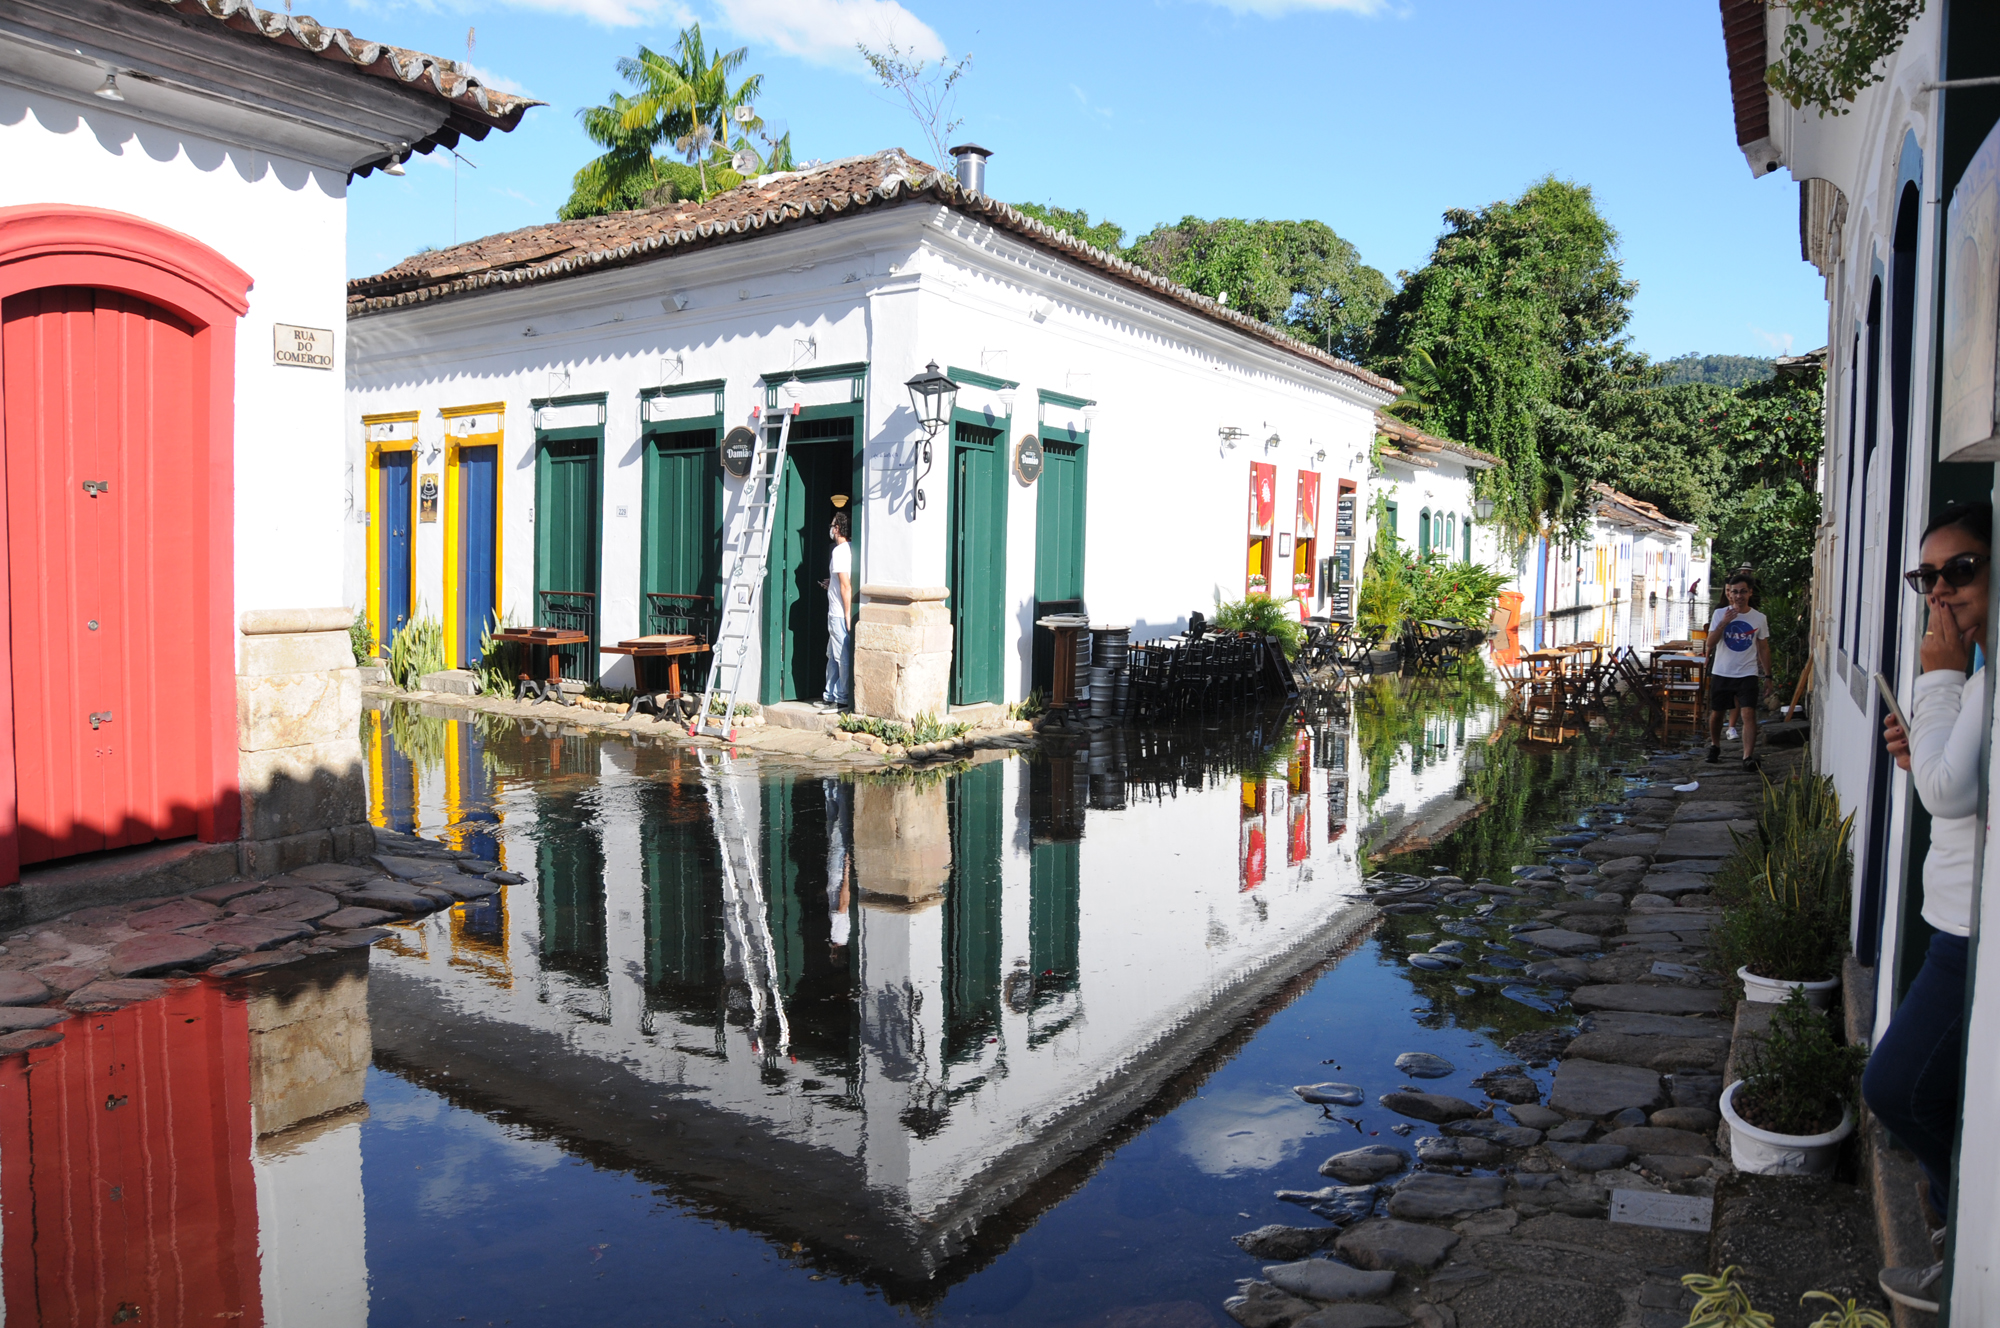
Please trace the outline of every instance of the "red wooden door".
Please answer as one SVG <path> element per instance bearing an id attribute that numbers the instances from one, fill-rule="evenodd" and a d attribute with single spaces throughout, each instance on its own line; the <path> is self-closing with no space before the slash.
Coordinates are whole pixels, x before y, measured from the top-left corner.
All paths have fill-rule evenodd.
<path id="1" fill-rule="evenodd" d="M 79 287 L 49 287 L 10 297 L 0 309 L 0 410 L 4 410 L 5 477 L 20 860 L 26 863 L 194 834 L 202 792 L 197 749 L 204 683 L 196 611 L 205 598 L 195 581 L 197 416 L 194 329 L 164 310 L 122 293 Z"/>

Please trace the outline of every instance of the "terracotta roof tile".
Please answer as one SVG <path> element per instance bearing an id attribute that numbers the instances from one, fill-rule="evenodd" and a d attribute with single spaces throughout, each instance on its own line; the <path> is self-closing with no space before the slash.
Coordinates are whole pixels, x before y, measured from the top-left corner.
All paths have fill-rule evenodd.
<path id="1" fill-rule="evenodd" d="M 1378 411 L 1375 416 L 1377 431 L 1397 444 L 1397 450 L 1406 454 L 1444 452 L 1486 467 L 1497 467 L 1503 464 L 1502 459 L 1497 456 L 1452 440 L 1428 434 L 1395 416 Z"/>
<path id="2" fill-rule="evenodd" d="M 1770 133 L 1770 95 L 1766 79 L 1768 60 L 1765 0 L 1719 0 L 1733 105 L 1737 144 L 1741 147 L 1766 139 Z"/>
<path id="3" fill-rule="evenodd" d="M 456 62 L 413 50 L 358 38 L 346 29 L 322 25 L 311 17 L 261 9 L 245 0 L 136 0 L 143 7 L 164 8 L 192 18 L 205 18 L 237 32 L 263 37 L 273 43 L 354 68 L 360 74 L 389 81 L 443 101 L 450 107 L 450 117 L 434 138 L 413 146 L 412 151 L 423 152 L 439 142 L 452 147 L 462 134 L 482 140 L 493 127 L 510 132 L 528 109 L 547 104 L 487 86 Z M 356 172 L 365 176 L 372 167 Z"/>
<path id="4" fill-rule="evenodd" d="M 873 209 L 926 201 L 949 206 L 1058 253 L 1069 260 L 1165 298 L 1372 389 L 1394 396 L 1402 389 L 1392 381 L 1295 339 L 1281 331 L 1047 226 L 995 200 L 961 190 L 954 177 L 895 148 L 813 169 L 759 177 L 702 204 L 674 204 L 526 228 L 411 257 L 379 274 L 348 282 L 350 317 L 577 275 L 609 267 L 658 260 L 689 249 L 744 240 L 800 224 L 819 223 Z"/>

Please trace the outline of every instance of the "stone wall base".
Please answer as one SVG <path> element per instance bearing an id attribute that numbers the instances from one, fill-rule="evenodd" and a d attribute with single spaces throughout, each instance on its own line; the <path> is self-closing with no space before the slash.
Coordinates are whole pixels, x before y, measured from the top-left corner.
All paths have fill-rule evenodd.
<path id="1" fill-rule="evenodd" d="M 945 587 L 897 587 L 869 584 L 861 587 L 861 602 L 854 631 L 853 702 L 857 714 L 908 723 L 926 714 L 942 718 L 947 713 L 953 648 L 953 634 Z"/>

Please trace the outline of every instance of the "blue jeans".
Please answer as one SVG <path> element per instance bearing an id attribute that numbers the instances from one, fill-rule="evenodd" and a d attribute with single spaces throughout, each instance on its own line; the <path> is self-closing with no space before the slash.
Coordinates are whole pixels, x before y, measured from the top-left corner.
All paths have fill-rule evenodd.
<path id="1" fill-rule="evenodd" d="M 1917 1158 L 1929 1180 L 1932 1203 L 1940 1214 L 1947 1213 L 1952 1163 L 1959 1116 L 1964 1048 L 1964 1007 L 1968 938 L 1938 932 L 1932 936 L 1924 963 L 1866 1066 L 1861 1092 L 1870 1110 Z"/>
<path id="2" fill-rule="evenodd" d="M 851 655 L 851 640 L 848 622 L 844 618 L 829 618 L 826 674 L 823 701 L 846 709 L 852 704 Z"/>

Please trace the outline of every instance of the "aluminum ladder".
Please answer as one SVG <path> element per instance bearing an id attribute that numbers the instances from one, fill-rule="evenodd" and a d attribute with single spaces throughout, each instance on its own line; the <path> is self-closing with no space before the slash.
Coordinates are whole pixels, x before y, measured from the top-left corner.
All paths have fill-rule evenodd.
<path id="1" fill-rule="evenodd" d="M 775 508 L 783 478 L 791 424 L 801 408 L 795 404 L 781 416 L 773 443 L 768 419 L 759 407 L 760 443 L 745 489 L 747 521 L 724 588 L 720 622 L 712 645 L 711 666 L 699 709 L 689 725 L 689 735 L 733 739 L 735 708 L 757 624 L 762 591 L 767 577 Z"/>
<path id="2" fill-rule="evenodd" d="M 789 1027 L 767 905 L 758 868 L 759 842 L 745 819 L 743 796 L 757 797 L 759 786 L 756 776 L 739 774 L 729 759 L 716 752 L 714 760 L 702 759 L 704 782 L 722 863 L 726 967 L 738 971 L 752 1001 L 752 1049 L 760 1054 L 786 1055 L 789 1050 Z M 766 1039 L 775 1023 L 776 1046 Z"/>

